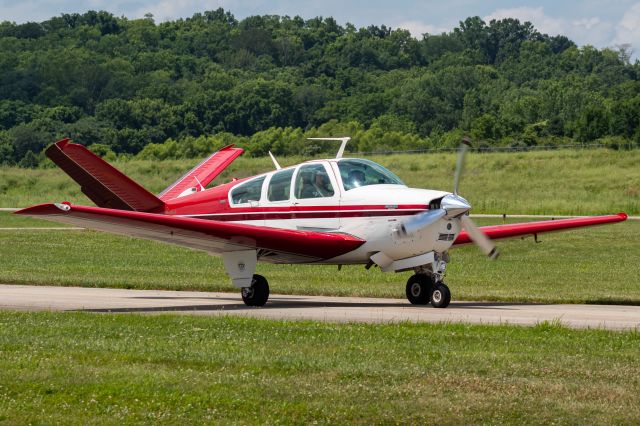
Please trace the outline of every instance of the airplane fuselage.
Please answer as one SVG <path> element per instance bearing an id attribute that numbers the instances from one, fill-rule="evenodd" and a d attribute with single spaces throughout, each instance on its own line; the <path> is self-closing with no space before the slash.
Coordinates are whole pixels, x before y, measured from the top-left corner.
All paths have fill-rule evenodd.
<path id="1" fill-rule="evenodd" d="M 451 246 L 461 229 L 458 221 L 443 219 L 408 238 L 398 235 L 398 225 L 412 216 L 426 211 L 449 193 L 441 191 L 410 188 L 381 166 L 367 160 L 340 159 L 310 161 L 294 166 L 217 186 L 207 190 L 189 193 L 167 203 L 166 214 L 286 229 L 350 234 L 367 242 L 360 247 L 349 253 L 322 261 L 321 263 L 339 264 L 368 263 L 372 254 L 382 251 L 396 259 L 414 256 L 431 251 L 444 252 Z M 359 182 L 348 176 L 357 175 L 360 170 L 364 176 L 365 181 Z M 316 185 L 313 179 L 319 180 L 318 174 L 322 174 L 324 186 Z M 250 195 L 239 194 L 245 187 Z M 304 185 L 310 185 L 312 189 L 306 189 Z"/>

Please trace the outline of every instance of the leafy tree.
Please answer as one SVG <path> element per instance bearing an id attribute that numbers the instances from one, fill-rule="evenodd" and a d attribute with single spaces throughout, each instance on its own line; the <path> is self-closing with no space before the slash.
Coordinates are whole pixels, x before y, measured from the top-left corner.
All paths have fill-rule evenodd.
<path id="1" fill-rule="evenodd" d="M 33 153 L 42 151 L 52 140 L 51 136 L 46 132 L 29 125 L 18 125 L 7 132 L 13 146 L 13 161 L 20 161 L 29 151 L 33 156 Z"/>
<path id="2" fill-rule="evenodd" d="M 4 131 L 0 131 L 0 165 L 9 165 L 13 163 L 15 158 L 14 153 L 14 147 L 12 143 L 11 139 L 8 134 Z"/>
<path id="3" fill-rule="evenodd" d="M 24 168 L 37 168 L 41 160 L 30 150 L 26 152 L 26 153 L 19 162 L 17 166 Z"/>
<path id="4" fill-rule="evenodd" d="M 99 143 L 94 143 L 88 147 L 92 152 L 99 156 L 107 161 L 112 161 L 117 158 L 115 153 L 111 149 L 108 145 L 103 144 Z"/>
<path id="5" fill-rule="evenodd" d="M 31 164 L 46 144 L 67 135 L 87 145 L 108 146 L 114 153 L 147 155 L 156 158 L 201 156 L 229 140 L 244 144 L 252 155 L 264 155 L 269 148 L 283 154 L 330 152 L 331 144 L 299 143 L 307 136 L 350 135 L 355 138 L 349 149 L 369 151 L 457 145 L 460 134 L 467 133 L 492 145 L 605 141 L 611 147 L 640 141 L 640 63 L 631 64 L 628 48 L 597 49 L 591 46 L 578 47 L 565 36 L 540 34 L 530 23 L 507 18 L 485 22 L 479 17 L 464 18 L 453 31 L 415 38 L 406 30 L 374 25 L 358 28 L 350 24 L 340 25 L 333 18 L 265 15 L 238 19 L 222 8 L 198 13 L 189 18 L 157 23 L 150 14 L 143 19 L 129 19 L 101 11 L 62 14 L 39 23 L 0 22 L 0 163 L 18 163 L 31 151 L 24 164 Z"/>

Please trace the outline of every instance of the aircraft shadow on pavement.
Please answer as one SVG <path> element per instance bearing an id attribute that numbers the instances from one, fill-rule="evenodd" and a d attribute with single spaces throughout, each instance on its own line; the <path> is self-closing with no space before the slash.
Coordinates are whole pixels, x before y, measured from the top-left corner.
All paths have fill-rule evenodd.
<path id="1" fill-rule="evenodd" d="M 405 304 L 380 302 L 352 302 L 330 301 L 296 300 L 289 298 L 282 300 L 273 297 L 264 307 L 251 307 L 244 305 L 238 298 L 223 298 L 217 297 L 212 300 L 228 300 L 236 303 L 183 305 L 169 306 L 156 306 L 90 309 L 85 309 L 81 311 L 104 313 L 165 312 L 221 311 L 238 311 L 303 308 L 395 308 L 420 309 L 433 309 L 430 305 L 420 306 Z M 520 303 L 492 302 L 461 302 L 451 302 L 450 308 L 465 309 L 490 309 L 512 310 L 517 309 L 516 306 L 531 305 L 536 304 Z M 180 300 L 193 299 L 206 301 L 206 298 L 196 297 L 134 297 L 134 299 L 176 299 Z"/>
<path id="2" fill-rule="evenodd" d="M 477 308 L 485 308 L 508 309 L 509 306 L 524 306 L 547 305 L 554 305 L 558 303 L 521 302 L 469 302 L 460 301 L 456 302 L 451 302 L 451 307 L 466 309 Z M 582 302 L 586 305 L 612 305 L 635 306 L 640 306 L 640 300 L 614 299 L 589 299 Z M 206 297 L 164 296 L 135 296 L 130 299 L 152 299 L 165 300 L 169 299 L 184 300 L 197 300 L 210 299 Z M 228 300 L 234 302 L 240 300 L 235 297 L 214 297 L 213 300 Z M 291 296 L 287 296 L 286 302 L 307 299 L 303 296 L 299 297 Z M 357 303 L 353 306 L 364 306 L 364 303 Z M 387 306 L 376 303 L 375 306 Z M 307 300 L 305 302 L 314 303 L 322 303 L 320 302 L 311 302 Z M 285 301 L 276 299 L 279 303 Z M 326 304 L 328 302 L 321 302 Z"/>

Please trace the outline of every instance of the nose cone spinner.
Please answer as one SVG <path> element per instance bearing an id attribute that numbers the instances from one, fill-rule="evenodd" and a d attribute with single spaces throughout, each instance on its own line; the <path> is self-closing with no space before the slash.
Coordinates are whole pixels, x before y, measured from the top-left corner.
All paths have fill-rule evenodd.
<path id="1" fill-rule="evenodd" d="M 441 208 L 446 211 L 446 217 L 451 218 L 457 217 L 469 211 L 471 207 L 468 201 L 462 197 L 454 194 L 449 194 L 444 197 L 441 201 Z"/>

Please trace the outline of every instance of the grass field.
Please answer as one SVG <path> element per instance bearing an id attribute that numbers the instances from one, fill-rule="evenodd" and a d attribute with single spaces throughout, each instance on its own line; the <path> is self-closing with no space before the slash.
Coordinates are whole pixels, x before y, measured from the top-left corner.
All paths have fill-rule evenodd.
<path id="1" fill-rule="evenodd" d="M 441 324 L 375 325 L 269 321 L 243 318 L 0 312 L 0 424 L 283 423 L 538 424 L 635 424 L 640 422 L 640 339 L 638 331 L 621 333 L 598 330 L 570 330 L 547 322 L 532 328 Z M 499 241 L 502 254 L 497 262 L 489 262 L 474 246 L 453 250 L 447 277 L 455 299 L 535 302 L 640 303 L 640 220 L 619 224 L 540 236 L 543 243 L 535 244 L 531 238 Z M 173 246 L 89 231 L 25 230 L 62 225 L 0 213 L 0 228 L 22 228 L 17 230 L 0 230 L 0 283 L 9 283 L 234 291 L 219 258 Z M 639 214 L 640 151 L 622 152 L 600 150 L 505 154 L 471 154 L 460 191 L 474 204 L 474 213 L 505 213 L 596 214 L 622 211 Z M 387 274 L 359 267 L 297 266 L 258 264 L 258 272 L 268 277 L 273 293 L 404 297 L 404 284 L 410 273 Z M 57 169 L 25 170 L 0 168 L 0 207 L 13 207 L 60 200 L 89 203 L 73 182 Z M 411 186 L 450 188 L 455 154 L 375 157 L 395 171 Z M 194 163 L 190 161 L 132 162 L 117 165 L 157 193 Z M 228 175 L 245 176 L 272 168 L 267 159 L 239 159 Z M 477 221 L 485 225 L 502 221 L 485 219 Z M 284 164 L 293 164 L 299 159 L 279 159 Z"/>
<path id="2" fill-rule="evenodd" d="M 13 214 L 10 212 L 0 211 L 0 228 L 53 228 L 51 227 L 60 228 L 72 228 L 72 226 L 64 224 L 44 220 L 40 220 L 28 217 Z"/>
<path id="3" fill-rule="evenodd" d="M 235 318 L 83 314 L 79 313 L 0 313 L 0 424 L 117 424 L 130 423 L 179 424 L 193 423 L 378 424 L 388 423 L 431 424 L 634 424 L 640 422 L 640 366 L 638 362 L 640 339 L 638 332 L 617 333 L 598 330 L 577 331 L 546 323 L 533 327 L 408 324 L 393 325 L 329 324 L 306 322 L 280 322 Z"/>
<path id="4" fill-rule="evenodd" d="M 539 236 L 543 243 L 535 244 L 532 238 L 498 241 L 502 253 L 498 261 L 488 261 L 474 245 L 452 250 L 447 279 L 456 300 L 484 300 L 579 303 L 619 303 L 640 304 L 640 243 L 640 221 L 627 221 L 623 223 Z M 149 289 L 188 289 L 210 291 L 235 291 L 226 275 L 220 258 L 168 245 L 90 231 L 0 230 L 0 283 L 68 285 Z M 410 273 L 382 273 L 376 269 L 366 271 L 363 266 L 345 266 L 339 273 L 334 266 L 309 266 L 274 265 L 259 263 L 257 272 L 267 276 L 273 293 L 389 297 L 404 298 L 404 285 Z M 0 213 L 0 227 L 29 226 L 58 226 L 54 223 Z M 495 223 L 496 219 L 480 219 L 479 224 Z"/>
<path id="5" fill-rule="evenodd" d="M 640 215 L 640 150 L 622 151 L 597 149 L 580 151 L 574 150 L 516 153 L 470 153 L 467 157 L 467 166 L 462 179 L 460 191 L 472 204 L 474 213 L 495 213 L 564 214 L 579 215 L 612 213 L 624 211 L 632 215 Z M 57 168 L 33 170 L 2 167 L 0 171 L 0 207 L 25 207 L 33 204 L 65 200 L 77 203 L 91 203 L 80 191 L 78 185 Z M 451 190 L 456 159 L 456 153 L 410 154 L 369 157 L 393 170 L 410 186 L 415 187 Z M 158 193 L 198 162 L 196 160 L 175 160 L 162 162 L 132 161 L 115 164 L 119 168 L 153 192 Z M 227 182 L 230 177 L 243 177 L 274 169 L 269 158 L 240 158 L 213 183 Z M 299 163 L 303 158 L 280 158 L 280 163 L 284 166 Z"/>

